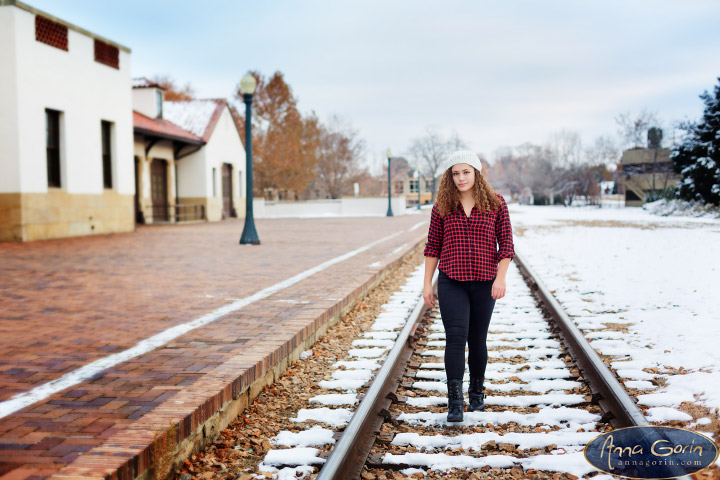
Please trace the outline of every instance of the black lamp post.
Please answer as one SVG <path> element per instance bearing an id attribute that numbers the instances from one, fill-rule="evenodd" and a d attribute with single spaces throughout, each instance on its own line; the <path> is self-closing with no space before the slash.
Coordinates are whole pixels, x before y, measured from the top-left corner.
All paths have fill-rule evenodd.
<path id="1" fill-rule="evenodd" d="M 391 205 L 391 158 L 392 158 L 390 149 L 387 150 L 388 168 L 388 208 L 386 216 L 393 216 Z"/>
<path id="2" fill-rule="evenodd" d="M 253 187 L 252 164 L 251 112 L 252 97 L 257 85 L 255 78 L 249 72 L 241 79 L 240 86 L 246 108 L 245 129 L 246 143 L 246 204 L 245 225 L 239 243 L 259 245 L 260 241 L 255 228 L 253 212 Z"/>

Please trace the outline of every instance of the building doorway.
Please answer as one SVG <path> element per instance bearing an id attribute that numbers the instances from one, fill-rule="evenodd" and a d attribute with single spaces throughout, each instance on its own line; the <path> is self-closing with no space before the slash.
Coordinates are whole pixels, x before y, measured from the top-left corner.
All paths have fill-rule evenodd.
<path id="1" fill-rule="evenodd" d="M 145 222 L 143 212 L 141 208 L 140 201 L 141 194 L 140 187 L 141 164 L 138 156 L 134 156 L 135 178 L 135 185 L 134 208 L 134 216 L 136 224 L 144 224 Z"/>
<path id="2" fill-rule="evenodd" d="M 167 163 L 165 160 L 154 158 L 151 164 L 151 189 L 152 209 L 153 223 L 160 221 L 169 221 L 168 202 L 168 187 L 167 182 L 168 178 Z"/>
<path id="3" fill-rule="evenodd" d="M 225 162 L 222 166 L 222 184 L 223 206 L 223 210 L 222 214 L 223 218 L 235 217 L 236 213 L 233 207 L 232 196 L 232 165 Z"/>

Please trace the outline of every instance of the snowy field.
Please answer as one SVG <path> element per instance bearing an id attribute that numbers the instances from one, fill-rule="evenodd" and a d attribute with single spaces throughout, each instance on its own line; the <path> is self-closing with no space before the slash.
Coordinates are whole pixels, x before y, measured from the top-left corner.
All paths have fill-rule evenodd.
<path id="1" fill-rule="evenodd" d="M 516 251 L 524 257 L 591 341 L 595 331 L 619 328 L 605 323 L 627 324 L 627 333 L 618 332 L 614 340 L 603 339 L 592 343 L 599 353 L 614 356 L 612 366 L 630 389 L 637 389 L 639 404 L 651 407 L 648 413 L 650 421 L 693 420 L 686 412 L 692 409 L 699 421 L 688 426 L 704 425 L 716 420 L 720 407 L 720 261 L 720 219 L 711 217 L 659 216 L 641 208 L 547 207 L 509 204 Z"/>

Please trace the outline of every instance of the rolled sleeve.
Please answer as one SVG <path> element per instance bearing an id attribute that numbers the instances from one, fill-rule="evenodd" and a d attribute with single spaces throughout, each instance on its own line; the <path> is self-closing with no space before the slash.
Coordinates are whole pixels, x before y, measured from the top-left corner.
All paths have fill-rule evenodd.
<path id="1" fill-rule="evenodd" d="M 429 257 L 434 257 L 439 258 L 442 250 L 442 246 L 444 229 L 443 219 L 439 214 L 437 207 L 434 205 L 431 212 L 430 226 L 428 232 L 428 239 L 424 251 L 424 256 Z"/>
<path id="2" fill-rule="evenodd" d="M 515 257 L 512 229 L 507 205 L 503 197 L 499 196 L 502 204 L 499 210 L 495 226 L 496 230 L 496 237 L 499 248 L 498 253 L 498 262 L 504 258 L 509 258 L 511 259 Z"/>

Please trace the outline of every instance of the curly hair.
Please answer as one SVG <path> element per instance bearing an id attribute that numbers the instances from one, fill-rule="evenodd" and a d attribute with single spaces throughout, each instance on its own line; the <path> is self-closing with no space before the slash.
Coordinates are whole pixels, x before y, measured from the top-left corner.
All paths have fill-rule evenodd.
<path id="1" fill-rule="evenodd" d="M 436 204 L 438 208 L 440 216 L 443 217 L 447 214 L 457 211 L 460 206 L 460 193 L 455 184 L 452 177 L 452 167 L 444 172 L 439 185 Z M 501 203 L 492 187 L 487 182 L 477 169 L 473 168 L 475 175 L 475 181 L 472 189 L 472 193 L 475 201 L 475 205 L 481 213 L 491 210 L 496 210 L 500 207 Z"/>

